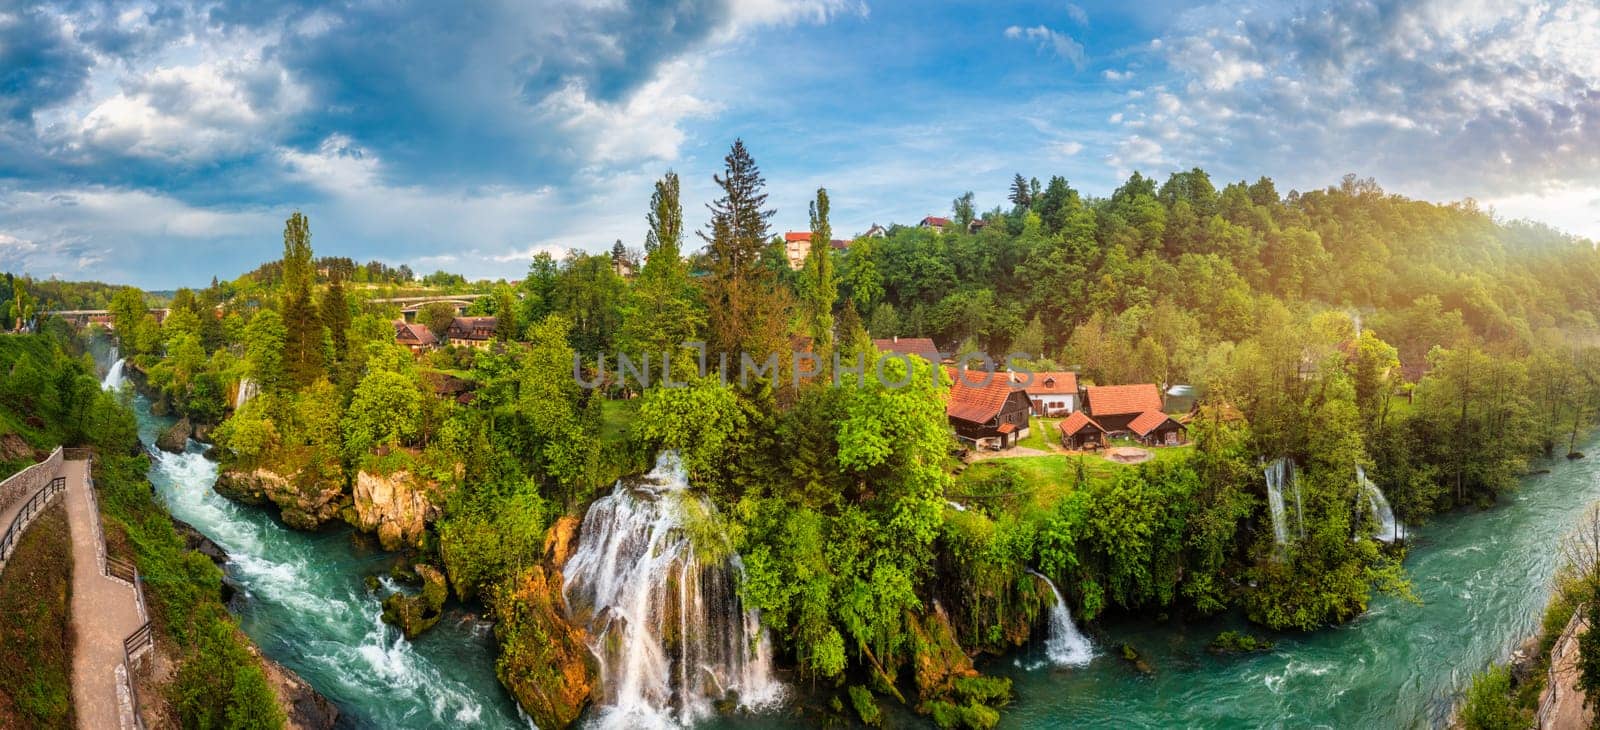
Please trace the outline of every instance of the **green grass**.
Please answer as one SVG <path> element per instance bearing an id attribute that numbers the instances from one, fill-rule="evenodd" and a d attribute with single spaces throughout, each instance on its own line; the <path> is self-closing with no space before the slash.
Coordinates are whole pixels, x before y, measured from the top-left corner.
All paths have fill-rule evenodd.
<path id="1" fill-rule="evenodd" d="M 971 494 L 981 492 L 981 484 L 1003 477 L 1001 472 L 1009 472 L 1014 491 L 1030 493 L 1035 506 L 1048 509 L 1069 493 L 1076 479 L 1078 463 L 1081 459 L 1089 481 L 1110 481 L 1118 471 L 1135 467 L 1111 461 L 1097 454 L 1072 455 L 1052 454 L 1043 456 L 989 459 L 973 463 L 957 477 L 952 490 L 954 494 Z M 1151 449 L 1154 455 L 1153 461 L 1169 461 L 1183 459 L 1192 451 L 1192 445 L 1174 447 L 1162 447 Z"/>
<path id="2" fill-rule="evenodd" d="M 605 400 L 602 404 L 602 416 L 601 443 L 609 445 L 620 445 L 626 442 L 628 431 L 637 416 L 639 399 L 626 399 L 624 400 Z"/>
<path id="3" fill-rule="evenodd" d="M 1030 420 L 1030 433 L 1028 438 L 1021 440 L 1018 445 L 1024 447 L 1036 449 L 1049 452 L 1054 450 L 1055 445 L 1059 444 L 1059 432 L 1056 427 L 1061 419 L 1048 418 L 1033 416 Z"/>
<path id="4" fill-rule="evenodd" d="M 71 698 L 71 663 L 73 636 L 70 623 L 70 607 L 72 568 L 70 539 L 64 506 L 59 502 L 45 511 L 22 537 L 0 583 L 0 651 L 0 728 L 70 728 L 74 725 Z"/>

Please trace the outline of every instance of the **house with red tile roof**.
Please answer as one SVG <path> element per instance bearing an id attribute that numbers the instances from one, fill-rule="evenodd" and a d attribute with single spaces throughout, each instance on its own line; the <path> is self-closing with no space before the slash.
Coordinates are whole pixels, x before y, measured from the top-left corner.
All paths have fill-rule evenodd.
<path id="1" fill-rule="evenodd" d="M 1163 404 L 1160 389 L 1154 384 L 1133 384 L 1127 385 L 1091 386 L 1085 389 L 1084 407 L 1093 418 L 1110 433 L 1126 432 L 1130 423 L 1136 418 L 1148 412 L 1161 412 Z"/>
<path id="2" fill-rule="evenodd" d="M 947 415 L 960 441 L 975 448 L 1001 450 L 1010 448 L 1029 435 L 1029 403 L 1024 392 L 1013 389 L 1006 374 L 973 370 L 963 371 L 946 367 L 946 373 L 953 381 L 946 400 Z"/>
<path id="3" fill-rule="evenodd" d="M 1013 388 L 1025 391 L 1030 399 L 1033 415 L 1054 417 L 1072 413 L 1078 409 L 1079 388 L 1076 373 L 1068 371 L 1043 371 L 1030 373 L 1016 372 L 1011 374 Z"/>
<path id="4" fill-rule="evenodd" d="M 1106 444 L 1106 431 L 1098 422 L 1079 409 L 1057 424 L 1062 446 L 1068 449 L 1077 451 L 1103 448 Z"/>
<path id="5" fill-rule="evenodd" d="M 918 355 L 931 364 L 939 364 L 942 358 L 937 347 L 930 338 L 894 337 L 892 338 L 876 339 L 872 340 L 874 347 L 882 353 L 889 354 Z"/>
<path id="6" fill-rule="evenodd" d="M 438 345 L 438 339 L 426 325 L 409 323 L 402 320 L 393 321 L 396 343 L 406 347 L 415 355 L 432 349 Z"/>
<path id="7" fill-rule="evenodd" d="M 1148 446 L 1158 446 L 1162 445 L 1175 446 L 1186 442 L 1186 425 L 1160 411 L 1146 411 L 1129 422 L 1127 429 L 1137 441 Z"/>
<path id="8" fill-rule="evenodd" d="M 486 348 L 494 340 L 497 318 L 492 316 L 476 316 L 472 317 L 455 317 L 444 334 L 448 344 L 474 347 L 479 349 Z"/>
<path id="9" fill-rule="evenodd" d="M 789 231 L 784 234 L 785 254 L 788 264 L 793 271 L 803 268 L 805 259 L 810 253 L 812 235 L 810 231 Z"/>
<path id="10" fill-rule="evenodd" d="M 927 216 L 919 222 L 919 227 L 926 228 L 931 228 L 937 232 L 941 232 L 952 223 L 949 218 L 933 216 Z"/>

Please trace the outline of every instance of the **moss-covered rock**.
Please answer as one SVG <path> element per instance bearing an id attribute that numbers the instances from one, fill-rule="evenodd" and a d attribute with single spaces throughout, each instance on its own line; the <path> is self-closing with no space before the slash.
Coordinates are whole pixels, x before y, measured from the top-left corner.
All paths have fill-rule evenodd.
<path id="1" fill-rule="evenodd" d="M 448 593 L 445 577 L 441 571 L 429 565 L 419 564 L 415 569 L 418 576 L 422 581 L 422 589 L 416 596 L 400 593 L 391 594 L 384 600 L 382 618 L 385 622 L 399 627 L 408 639 L 413 639 L 434 626 L 442 616 L 442 609 Z"/>
<path id="2" fill-rule="evenodd" d="M 543 564 L 528 569 L 517 579 L 500 587 L 491 601 L 496 620 L 495 633 L 501 647 L 496 669 L 500 681 L 539 727 L 565 727 L 575 722 L 596 692 L 599 668 L 587 645 L 587 632 L 567 621 L 561 573 Z"/>
<path id="3" fill-rule="evenodd" d="M 950 696 L 954 691 L 956 678 L 978 676 L 971 659 L 959 644 L 945 611 L 936 606 L 934 613 L 919 617 L 911 616 L 908 621 L 913 637 L 913 671 L 919 699 L 924 702 Z"/>
<path id="4" fill-rule="evenodd" d="M 862 723 L 870 727 L 879 727 L 882 723 L 882 712 L 870 690 L 860 685 L 850 685 L 848 691 L 851 703 Z"/>
<path id="5" fill-rule="evenodd" d="M 172 453 L 182 453 L 186 448 L 188 439 L 193 435 L 193 426 L 188 418 L 184 417 L 162 432 L 157 438 L 156 445 L 159 449 Z"/>
<path id="6" fill-rule="evenodd" d="M 252 471 L 226 470 L 220 474 L 214 489 L 222 495 L 247 504 L 260 505 L 271 503 L 279 508 L 282 520 L 292 527 L 309 530 L 316 529 L 335 519 L 349 502 L 348 495 L 339 480 L 331 475 L 325 476 L 309 469 L 298 471 L 290 478 L 268 469 L 258 468 Z"/>

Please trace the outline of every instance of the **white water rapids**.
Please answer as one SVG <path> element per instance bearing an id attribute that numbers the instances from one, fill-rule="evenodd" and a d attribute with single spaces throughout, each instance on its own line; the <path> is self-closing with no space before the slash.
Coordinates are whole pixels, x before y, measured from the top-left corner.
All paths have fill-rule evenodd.
<path id="1" fill-rule="evenodd" d="M 564 593 L 574 622 L 589 629 L 591 649 L 599 661 L 602 694 L 589 724 L 608 728 L 671 727 L 690 724 L 713 715 L 715 702 L 725 700 L 748 710 L 774 706 L 786 693 L 772 674 L 771 646 L 757 611 L 744 609 L 737 592 L 743 564 L 722 545 L 696 551 L 686 521 L 715 513 L 709 502 L 691 493 L 677 454 L 664 451 L 652 471 L 640 480 L 620 480 L 611 494 L 595 502 L 583 520 L 578 547 L 565 568 Z M 704 552 L 729 555 L 724 559 L 703 559 Z"/>

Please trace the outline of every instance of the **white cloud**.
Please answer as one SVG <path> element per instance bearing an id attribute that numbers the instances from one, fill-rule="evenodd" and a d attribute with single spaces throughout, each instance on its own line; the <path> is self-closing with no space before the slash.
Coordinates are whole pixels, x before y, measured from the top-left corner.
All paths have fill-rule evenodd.
<path id="1" fill-rule="evenodd" d="M 1084 46 L 1069 36 L 1042 25 L 1027 27 L 1012 25 L 1004 30 L 1004 36 L 1009 39 L 1035 41 L 1040 53 L 1050 53 L 1081 68 L 1087 60 Z"/>
<path id="2" fill-rule="evenodd" d="M 1087 26 L 1089 22 L 1089 18 L 1087 12 L 1082 8 L 1076 4 L 1068 3 L 1066 9 L 1069 18 L 1075 23 L 1081 26 Z"/>
<path id="3" fill-rule="evenodd" d="M 1109 81 L 1120 82 L 1130 80 L 1134 75 L 1133 70 L 1124 70 L 1106 69 L 1103 73 L 1103 77 Z"/>
<path id="4" fill-rule="evenodd" d="M 589 151 L 589 160 L 607 163 L 635 162 L 645 160 L 673 161 L 677 158 L 685 137 L 680 125 L 683 120 L 708 116 L 716 111 L 716 105 L 699 98 L 692 91 L 700 72 L 700 63 L 689 60 L 680 60 L 664 65 L 655 78 L 619 103 L 608 103 L 591 98 L 584 87 L 576 83 L 570 83 L 541 101 L 534 111 L 568 133 Z"/>
<path id="5" fill-rule="evenodd" d="M 1084 149 L 1084 145 L 1076 141 L 1068 141 L 1058 143 L 1053 146 L 1054 151 L 1063 156 L 1075 156 Z"/>

